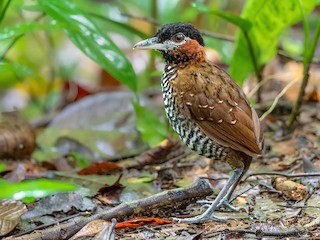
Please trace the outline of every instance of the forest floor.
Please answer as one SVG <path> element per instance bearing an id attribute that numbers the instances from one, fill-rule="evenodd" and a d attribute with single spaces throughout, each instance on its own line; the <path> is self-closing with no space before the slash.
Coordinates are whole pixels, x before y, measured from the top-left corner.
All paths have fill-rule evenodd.
<path id="1" fill-rule="evenodd" d="M 121 152 L 117 157 L 105 158 L 98 162 L 92 162 L 80 171 L 74 167 L 79 159 L 75 154 L 65 154 L 59 157 L 32 155 L 45 160 L 37 161 L 33 159 L 15 161 L 3 160 L 8 168 L 1 175 L 9 181 L 15 182 L 25 179 L 32 179 L 42 177 L 67 181 L 81 186 L 77 191 L 54 194 L 28 204 L 17 227 L 3 239 L 92 239 L 97 234 L 96 239 L 229 239 L 246 238 L 250 239 L 263 238 L 320 238 L 320 106 L 319 100 L 309 93 L 309 99 L 304 103 L 299 120 L 295 125 L 295 129 L 289 133 L 283 130 L 292 105 L 291 100 L 280 100 L 275 109 L 262 123 L 265 139 L 265 147 L 263 155 L 254 159 L 250 168 L 234 192 L 231 204 L 241 210 L 237 212 L 221 209 L 215 213 L 218 217 L 226 218 L 224 222 L 210 221 L 196 224 L 178 223 L 171 222 L 171 217 L 188 217 L 200 214 L 205 208 L 195 200 L 207 199 L 212 200 L 222 188 L 229 176 L 230 168 L 224 163 L 205 158 L 193 153 L 180 143 L 168 140 L 153 148 L 149 149 L 139 141 L 133 140 L 137 136 L 109 134 L 111 144 L 106 147 L 111 152 Z M 89 159 L 95 157 L 95 152 L 88 149 L 92 132 L 83 131 L 85 144 L 81 143 L 80 127 L 58 139 L 55 144 L 55 151 L 64 151 L 67 145 L 70 152 L 75 152 Z M 56 131 L 54 127 L 52 132 L 37 137 L 38 144 L 45 146 Z M 79 119 L 80 110 L 72 115 L 74 119 L 62 120 L 53 121 L 56 128 L 61 123 L 75 125 L 75 119 Z M 129 116 L 124 113 L 124 120 L 116 122 L 119 129 L 124 125 L 128 126 Z M 260 104 L 256 106 L 258 112 L 263 113 L 270 104 L 266 101 L 265 105 Z M 90 112 L 94 107 L 85 107 L 85 114 L 93 116 Z M 268 99 L 274 99 L 270 89 L 264 93 L 269 95 Z M 110 223 L 113 218 L 118 222 Z M 104 111 L 99 107 L 98 112 Z M 115 108 L 122 109 L 122 105 Z M 102 131 L 102 136 L 107 135 Z"/>

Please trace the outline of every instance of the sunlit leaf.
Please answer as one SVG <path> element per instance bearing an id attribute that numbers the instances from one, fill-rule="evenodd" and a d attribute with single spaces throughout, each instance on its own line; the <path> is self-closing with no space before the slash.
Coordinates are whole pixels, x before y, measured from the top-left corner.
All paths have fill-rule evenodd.
<path id="1" fill-rule="evenodd" d="M 143 140 L 151 146 L 155 146 L 160 142 L 167 136 L 168 132 L 166 126 L 163 122 L 161 122 L 158 115 L 137 103 L 138 102 L 132 102 L 132 103 L 134 107 L 137 118 L 137 128 L 140 132 L 142 136 Z"/>
<path id="2" fill-rule="evenodd" d="M 255 56 L 257 61 L 257 65 L 260 67 L 262 66 L 276 55 L 277 47 L 280 35 L 284 29 L 299 21 L 302 17 L 299 7 L 299 1 L 295 0 L 280 1 L 258 0 L 247 0 L 241 17 L 251 21 L 252 26 L 248 33 L 252 43 Z M 247 42 L 242 31 L 238 31 L 238 33 L 235 44 L 235 51 L 230 66 L 230 73 L 234 79 L 241 83 L 253 69 L 252 59 L 251 59 Z M 303 2 L 306 13 L 310 13 L 316 4 L 316 0 L 302 0 Z"/>
<path id="3" fill-rule="evenodd" d="M 91 19 L 90 15 L 78 7 L 75 2 L 73 2 L 62 0 L 49 1 L 45 0 L 38 0 L 38 2 L 44 12 L 63 26 L 65 31 L 69 37 L 71 41 L 89 57 L 100 65 L 104 69 L 113 76 L 136 92 L 136 76 L 130 63 L 122 52 L 113 42 Z"/>
<path id="4" fill-rule="evenodd" d="M 68 191 L 72 191 L 77 189 L 77 186 L 70 183 L 54 180 L 42 179 L 32 180 L 28 180 L 21 182 L 17 183 L 13 183 L 0 179 L 0 199 L 5 199 L 24 200 L 25 202 L 29 202 L 33 200 L 47 196 L 54 193 Z"/>

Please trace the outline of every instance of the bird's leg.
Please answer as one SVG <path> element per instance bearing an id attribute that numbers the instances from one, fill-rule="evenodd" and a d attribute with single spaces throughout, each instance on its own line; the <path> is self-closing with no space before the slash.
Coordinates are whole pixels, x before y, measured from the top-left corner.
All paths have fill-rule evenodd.
<path id="1" fill-rule="evenodd" d="M 251 157 L 244 157 L 243 159 L 242 157 L 243 169 L 241 176 L 237 179 L 237 181 L 228 191 L 226 195 L 223 199 L 218 206 L 219 209 L 222 205 L 223 206 L 228 209 L 232 211 L 238 212 L 240 209 L 235 207 L 230 204 L 230 200 L 233 193 L 236 187 L 239 183 L 243 175 L 246 173 L 250 166 L 252 159 Z"/>
<path id="2" fill-rule="evenodd" d="M 241 174 L 234 184 L 233 185 L 233 186 L 229 188 L 226 194 L 222 199 L 218 205 L 217 208 L 218 209 L 223 206 L 228 209 L 235 212 L 239 212 L 240 210 L 239 208 L 235 207 L 230 204 L 230 199 L 236 187 L 239 183 L 243 174 Z"/>
<path id="3" fill-rule="evenodd" d="M 226 194 L 221 200 L 218 205 L 216 209 L 220 209 L 222 206 L 232 211 L 237 212 L 239 211 L 239 209 L 235 207 L 230 204 L 230 199 L 236 187 L 240 181 L 243 174 L 236 180 L 236 181 L 233 185 L 233 186 L 229 188 Z M 204 207 L 209 207 L 212 203 L 212 201 L 206 200 L 200 200 L 196 202 L 205 204 Z"/>
<path id="4" fill-rule="evenodd" d="M 229 195 L 231 196 L 232 192 L 235 188 L 240 180 L 241 177 L 244 170 L 243 166 L 238 168 L 234 169 L 232 176 L 229 179 L 216 198 L 204 213 L 198 216 L 191 218 L 173 218 L 173 221 L 180 222 L 194 223 L 198 223 L 206 220 L 213 219 L 223 221 L 225 221 L 225 219 L 220 218 L 213 215 L 214 211 L 222 204 L 227 201 L 228 203 L 228 199 L 225 198 Z"/>

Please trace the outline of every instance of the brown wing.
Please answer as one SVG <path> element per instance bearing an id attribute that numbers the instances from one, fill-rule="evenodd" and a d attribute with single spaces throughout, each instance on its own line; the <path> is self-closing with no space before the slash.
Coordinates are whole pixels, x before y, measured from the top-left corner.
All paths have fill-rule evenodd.
<path id="1" fill-rule="evenodd" d="M 220 69 L 215 68 L 213 71 L 209 69 L 208 71 L 201 74 L 192 74 L 192 78 L 186 76 L 189 74 L 180 75 L 178 80 L 179 85 L 184 85 L 182 89 L 177 95 L 179 99 L 178 101 L 181 111 L 185 116 L 193 119 L 198 125 L 203 132 L 205 134 L 214 141 L 223 146 L 232 148 L 232 149 L 243 152 L 250 156 L 255 156 L 261 153 L 263 145 L 263 138 L 260 129 L 260 122 L 255 111 L 251 106 L 244 93 L 228 75 Z M 211 68 L 215 66 L 209 65 Z"/>

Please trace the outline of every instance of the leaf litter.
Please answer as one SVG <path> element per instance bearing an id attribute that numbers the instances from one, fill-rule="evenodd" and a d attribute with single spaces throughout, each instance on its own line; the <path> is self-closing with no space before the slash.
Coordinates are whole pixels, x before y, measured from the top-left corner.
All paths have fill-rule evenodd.
<path id="1" fill-rule="evenodd" d="M 247 174 L 248 178 L 244 178 L 234 193 L 232 204 L 240 209 L 240 212 L 232 212 L 222 209 L 217 212 L 218 216 L 229 218 L 226 223 L 210 221 L 202 224 L 183 224 L 149 225 L 146 220 L 142 225 L 115 230 L 115 239 L 189 239 L 200 236 L 204 239 L 249 237 L 254 238 L 263 236 L 284 237 L 288 236 L 301 237 L 317 237 L 319 228 L 318 210 L 320 212 L 319 176 L 306 177 L 291 177 L 289 174 L 317 172 L 320 167 L 320 120 L 319 115 L 315 109 L 320 103 L 308 102 L 303 108 L 299 126 L 294 131 L 288 138 L 274 120 L 281 118 L 277 115 L 267 119 L 265 132 L 267 150 L 263 156 L 254 160 Z M 188 186 L 199 177 L 208 179 L 215 190 L 213 194 L 206 199 L 212 200 L 224 184 L 228 176 L 230 168 L 225 164 L 220 162 L 213 162 L 209 159 L 194 154 L 182 145 L 167 140 L 158 146 L 146 151 L 140 149 L 134 157 L 110 157 L 111 162 L 106 160 L 95 162 L 97 159 L 90 159 L 97 170 L 87 172 L 83 175 L 76 174 L 81 169 L 76 165 L 67 166 L 65 162 L 59 166 L 59 171 L 48 172 L 45 165 L 34 164 L 35 170 L 25 173 L 26 177 L 41 175 L 78 184 L 82 187 L 75 193 L 54 194 L 34 203 L 28 204 L 29 211 L 23 217 L 23 222 L 16 228 L 15 233 L 31 230 L 43 224 L 49 224 L 41 231 L 48 232 L 58 222 L 69 216 L 72 224 L 73 214 L 86 213 L 92 214 L 105 210 L 113 210 L 119 202 L 130 202 L 152 196 L 159 192 Z M 151 211 L 150 217 L 161 217 L 165 220 L 173 216 L 189 216 L 198 214 L 203 211 L 203 205 L 195 202 L 184 207 L 175 208 L 170 205 L 165 214 L 161 214 L 163 206 L 157 211 Z M 121 167 L 105 170 L 98 164 L 116 165 Z M 13 173 L 17 166 L 22 166 L 17 164 L 6 170 L 5 174 Z M 146 217 L 144 210 L 140 208 L 137 216 Z M 123 220 L 132 220 L 131 214 L 123 216 Z M 102 195 L 108 195 L 107 201 L 101 201 Z M 271 174 L 284 173 L 289 176 L 276 176 Z M 32 218 L 37 224 L 28 223 Z M 93 226 L 97 220 L 92 219 Z M 100 196 L 96 195 L 100 188 Z M 90 154 L 96 154 L 94 149 Z M 262 173 L 262 175 L 253 175 L 257 173 Z M 62 154 L 59 158 L 66 157 Z M 118 177 L 122 174 L 121 181 Z M 87 237 L 93 235 L 88 233 Z"/>

